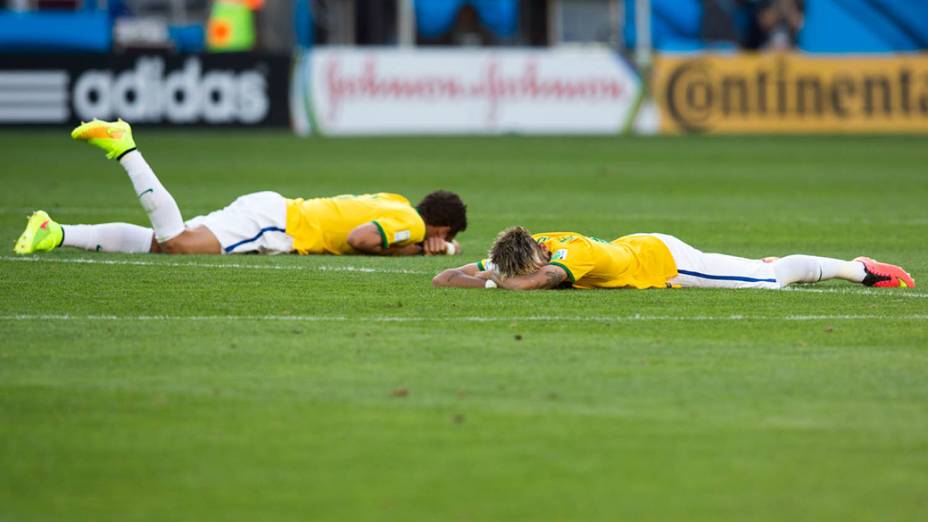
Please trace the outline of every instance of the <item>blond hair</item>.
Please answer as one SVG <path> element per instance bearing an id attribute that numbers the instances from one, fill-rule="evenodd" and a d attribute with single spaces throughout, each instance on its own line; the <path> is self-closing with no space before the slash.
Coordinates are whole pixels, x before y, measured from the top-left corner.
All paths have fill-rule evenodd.
<path id="1" fill-rule="evenodd" d="M 488 257 L 497 268 L 501 276 L 505 278 L 528 274 L 534 271 L 545 262 L 541 250 L 527 229 L 519 226 L 506 229 L 499 234 L 491 248 Z"/>

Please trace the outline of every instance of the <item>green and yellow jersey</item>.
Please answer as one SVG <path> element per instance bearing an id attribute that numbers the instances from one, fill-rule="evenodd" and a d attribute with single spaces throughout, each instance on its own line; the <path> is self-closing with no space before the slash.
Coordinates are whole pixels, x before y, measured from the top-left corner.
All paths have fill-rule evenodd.
<path id="1" fill-rule="evenodd" d="M 402 246 L 423 241 L 426 233 L 425 223 L 417 211 L 405 197 L 390 193 L 344 195 L 327 198 L 306 199 L 287 199 L 286 233 L 292 237 L 294 250 L 302 255 L 313 254 L 331 254 L 338 255 L 355 253 L 348 243 L 348 236 L 353 229 L 365 223 L 374 223 L 380 233 L 383 247 Z"/>
<path id="2" fill-rule="evenodd" d="M 659 238 L 646 234 L 636 234 L 621 237 L 610 242 L 572 232 L 536 233 L 532 238 L 551 252 L 550 264 L 563 269 L 573 287 L 582 289 L 597 288 L 667 288 L 669 280 L 677 276 L 677 269 L 669 249 Z M 478 270 L 492 269 L 492 263 L 485 259 L 478 263 Z"/>

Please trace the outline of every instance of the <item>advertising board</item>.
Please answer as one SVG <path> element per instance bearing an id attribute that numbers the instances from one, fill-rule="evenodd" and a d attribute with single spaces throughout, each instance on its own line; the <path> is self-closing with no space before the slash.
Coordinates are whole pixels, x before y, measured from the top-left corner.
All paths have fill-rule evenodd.
<path id="1" fill-rule="evenodd" d="M 928 132 L 928 55 L 852 55 L 750 54 L 706 55 L 662 55 L 655 62 L 653 93 L 660 110 L 660 128 L 663 133 L 699 132 L 716 133 L 807 133 L 826 132 L 899 133 Z"/>
<path id="2" fill-rule="evenodd" d="M 291 60 L 288 56 L 256 55 L 186 55 L 147 53 L 135 55 L 97 55 L 75 54 L 37 55 L 0 55 L 0 125 L 73 124 L 95 118 L 108 120 L 122 118 L 133 124 L 282 126 L 289 126 L 288 90 Z"/>
<path id="3" fill-rule="evenodd" d="M 491 134 L 514 133 L 537 134 L 616 134 L 628 128 L 641 87 L 635 73 L 613 52 L 600 48 L 584 49 L 520 50 L 318 48 L 301 57 L 294 80 L 293 120 L 297 129 L 329 135 L 380 134 Z"/>

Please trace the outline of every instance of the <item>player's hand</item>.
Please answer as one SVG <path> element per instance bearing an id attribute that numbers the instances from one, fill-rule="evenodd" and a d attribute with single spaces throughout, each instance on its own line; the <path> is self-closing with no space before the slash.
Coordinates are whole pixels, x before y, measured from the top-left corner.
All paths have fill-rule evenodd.
<path id="1" fill-rule="evenodd" d="M 445 255 L 447 247 L 445 240 L 439 237 L 429 237 L 423 243 L 423 251 L 424 255 Z"/>

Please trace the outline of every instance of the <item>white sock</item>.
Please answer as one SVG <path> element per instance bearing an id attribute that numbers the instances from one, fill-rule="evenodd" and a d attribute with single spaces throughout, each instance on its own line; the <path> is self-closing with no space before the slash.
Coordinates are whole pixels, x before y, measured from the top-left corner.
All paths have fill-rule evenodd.
<path id="1" fill-rule="evenodd" d="M 858 283 L 862 282 L 866 275 L 863 264 L 855 261 L 846 261 L 822 257 L 803 255 L 789 255 L 774 262 L 773 267 L 778 281 L 782 287 L 796 282 L 807 283 L 812 283 L 836 278 Z"/>
<path id="2" fill-rule="evenodd" d="M 148 214 L 157 242 L 162 243 L 177 236 L 183 232 L 185 228 L 181 213 L 174 199 L 159 181 L 155 174 L 140 153 L 136 150 L 125 154 L 119 161 L 127 172 L 142 206 Z"/>
<path id="3" fill-rule="evenodd" d="M 108 223 L 96 225 L 62 225 L 64 235 L 62 246 L 68 246 L 93 251 L 131 253 L 148 253 L 151 248 L 151 242 L 153 233 L 151 229 L 127 223 Z"/>

